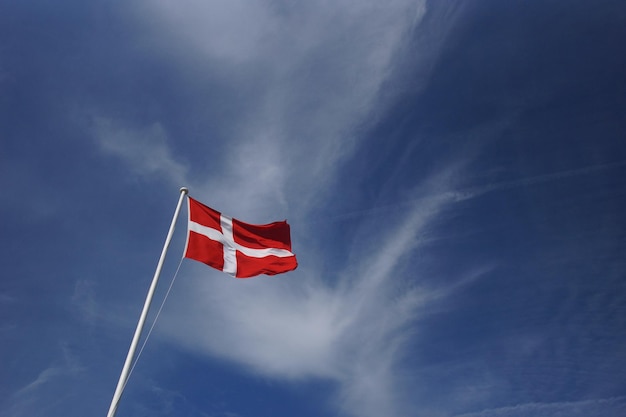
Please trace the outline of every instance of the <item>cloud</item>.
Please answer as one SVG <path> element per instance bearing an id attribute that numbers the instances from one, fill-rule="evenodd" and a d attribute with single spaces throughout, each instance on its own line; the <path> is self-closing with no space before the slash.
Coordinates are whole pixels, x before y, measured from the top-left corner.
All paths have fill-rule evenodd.
<path id="1" fill-rule="evenodd" d="M 9 399 L 0 410 L 0 414 L 15 416 L 28 416 L 39 413 L 48 412 L 57 408 L 69 397 L 73 396 L 75 392 L 68 391 L 66 385 L 69 381 L 74 383 L 86 369 L 71 350 L 66 343 L 61 343 L 59 347 L 61 358 L 39 372 L 34 379 L 15 391 Z"/>
<path id="2" fill-rule="evenodd" d="M 135 383 L 140 385 L 145 388 L 146 398 L 140 402 L 133 402 L 127 413 L 134 415 L 167 416 L 175 415 L 183 417 L 239 417 L 235 414 L 229 413 L 222 413 L 216 414 L 199 409 L 182 394 L 177 391 L 164 388 L 154 383 L 154 381 L 139 378 Z"/>
<path id="3" fill-rule="evenodd" d="M 455 417 L 519 417 L 531 415 L 538 417 L 570 417 L 596 415 L 602 415 L 611 416 L 622 415 L 626 410 L 626 397 L 613 397 L 615 398 L 585 400 L 568 402 L 546 403 L 530 403 L 485 410 L 479 412 L 456 415 Z"/>
<path id="4" fill-rule="evenodd" d="M 317 205 L 327 201 L 329 184 L 337 180 L 338 169 L 358 148 L 367 127 L 383 114 L 390 96 L 381 93 L 395 69 L 396 59 L 424 15 L 426 2 L 397 0 L 383 4 L 374 1 L 285 3 L 281 2 L 203 2 L 188 0 L 180 2 L 160 1 L 143 3 L 141 17 L 154 27 L 154 48 L 176 56 L 181 68 L 201 62 L 230 94 L 242 96 L 240 112 L 215 123 L 232 124 L 217 157 L 212 157 L 213 174 L 192 178 L 171 152 L 173 144 L 159 124 L 137 129 L 126 128 L 124 122 L 101 119 L 95 127 L 101 149 L 130 163 L 135 174 L 190 185 L 193 194 L 208 204 L 219 200 L 219 210 L 254 223 L 275 220 L 272 216 L 288 213 L 303 218 Z M 403 267 L 407 256 L 421 246 L 420 234 L 452 199 L 445 193 L 455 168 L 433 177 L 413 193 L 416 200 L 381 230 L 365 221 L 362 226 L 369 239 L 353 243 L 350 258 L 340 265 L 319 267 L 304 265 L 284 279 L 229 280 L 201 265 L 188 265 L 187 274 L 191 276 L 174 293 L 158 327 L 170 342 L 204 354 L 226 359 L 262 376 L 298 381 L 319 377 L 339 384 L 336 406 L 348 414 L 363 416 L 397 415 L 410 406 L 398 388 L 404 383 L 396 372 L 408 337 L 414 335 L 406 329 L 416 318 L 418 308 L 441 298 L 446 291 L 412 287 Z M 194 168 L 207 161 L 191 154 L 187 158 Z M 187 80 L 201 89 L 203 81 Z"/>
<path id="5" fill-rule="evenodd" d="M 126 162 L 133 173 L 138 177 L 144 179 L 150 179 L 157 178 L 176 185 L 184 184 L 187 170 L 184 164 L 177 162 L 173 156 L 169 147 L 167 134 L 159 123 L 155 123 L 149 126 L 133 127 L 126 126 L 117 121 L 101 117 L 95 118 L 92 132 L 101 150 L 106 154 L 115 156 Z"/>
<path id="6" fill-rule="evenodd" d="M 474 187 L 468 189 L 453 191 L 455 197 L 458 201 L 479 197 L 485 194 L 493 192 L 507 190 L 520 187 L 526 187 L 539 184 L 566 179 L 574 177 L 592 174 L 613 169 L 620 168 L 626 165 L 626 161 L 618 161 L 597 165 L 592 165 L 574 169 L 561 171 L 523 178 L 517 180 L 496 182 L 488 185 Z"/>
<path id="7" fill-rule="evenodd" d="M 225 209 L 239 205 L 242 194 L 256 201 L 271 199 L 274 213 L 276 208 L 307 211 L 313 204 L 320 202 L 341 161 L 350 156 L 358 142 L 361 129 L 383 112 L 385 105 L 381 92 L 385 83 L 393 72 L 397 56 L 408 42 L 411 32 L 425 14 L 425 2 L 398 0 L 382 5 L 375 1 L 314 2 L 239 2 L 221 1 L 208 3 L 191 0 L 177 2 L 163 1 L 140 3 L 137 15 L 152 35 L 146 43 L 170 61 L 178 63 L 180 73 L 188 73 L 190 68 L 206 68 L 206 72 L 199 71 L 183 81 L 209 102 L 216 103 L 238 97 L 238 110 L 212 122 L 227 126 L 228 134 L 218 156 L 212 154 L 211 165 L 220 175 L 196 182 L 197 190 L 225 202 Z M 220 85 L 220 96 L 206 89 L 204 79 L 209 75 Z M 269 212 L 270 203 L 258 203 L 250 212 Z"/>
<path id="8" fill-rule="evenodd" d="M 41 386 L 56 378 L 61 375 L 65 374 L 65 369 L 60 367 L 49 367 L 40 372 L 38 376 L 31 382 L 17 391 L 14 395 L 19 396 L 27 395 Z"/>
<path id="9" fill-rule="evenodd" d="M 75 375 L 81 372 L 85 369 L 79 362 L 76 356 L 71 351 L 65 343 L 59 345 L 62 355 L 62 364 L 50 366 L 47 368 L 41 371 L 35 379 L 17 391 L 14 395 L 19 396 L 30 394 L 41 386 L 62 376 Z"/>
<path id="10" fill-rule="evenodd" d="M 325 276 L 322 267 L 307 265 L 285 277 L 242 281 L 226 279 L 222 276 L 206 277 L 214 273 L 201 264 L 197 270 L 189 263 L 186 271 L 197 278 L 179 287 L 159 325 L 161 330 L 171 342 L 201 353 L 222 358 L 241 365 L 252 372 L 275 378 L 294 380 L 321 378 L 339 383 L 336 405 L 346 413 L 363 416 L 398 415 L 411 405 L 402 394 L 405 383 L 399 375 L 399 362 L 405 355 L 406 342 L 414 335 L 410 327 L 418 317 L 420 309 L 444 298 L 456 285 L 447 289 L 418 287 L 408 282 L 420 282 L 416 270 L 404 271 L 403 263 L 421 244 L 420 235 L 453 199 L 444 197 L 423 198 L 396 222 L 390 222 L 388 228 L 377 229 L 370 224 L 364 226 L 371 236 L 367 241 L 353 242 L 351 255 L 333 276 Z M 420 192 L 431 192 L 446 185 L 448 175 L 444 175 Z"/>
<path id="11" fill-rule="evenodd" d="M 71 297 L 71 305 L 76 312 L 79 318 L 91 325 L 95 324 L 100 315 L 99 309 L 95 297 L 95 284 L 93 281 L 85 279 L 78 279 L 74 285 L 74 291 Z"/>

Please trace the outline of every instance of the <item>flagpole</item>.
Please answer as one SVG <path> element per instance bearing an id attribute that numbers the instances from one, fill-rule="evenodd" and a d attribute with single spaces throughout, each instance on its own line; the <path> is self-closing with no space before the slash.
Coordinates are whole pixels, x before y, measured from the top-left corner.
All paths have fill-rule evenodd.
<path id="1" fill-rule="evenodd" d="M 188 191 L 185 186 L 180 189 L 180 196 L 159 261 L 150 287 L 145 301 L 144 306 L 131 343 L 121 374 L 108 412 L 107 417 L 114 417 L 116 413 L 117 407 L 127 381 L 132 362 L 148 312 L 158 281 L 164 261 L 175 227 L 176 222 L 182 205 L 183 200 Z"/>

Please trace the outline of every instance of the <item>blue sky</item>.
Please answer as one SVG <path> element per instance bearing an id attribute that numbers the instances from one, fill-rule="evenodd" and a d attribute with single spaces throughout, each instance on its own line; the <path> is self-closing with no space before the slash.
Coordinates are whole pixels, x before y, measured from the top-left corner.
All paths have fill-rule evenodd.
<path id="1" fill-rule="evenodd" d="M 0 1 L 0 284 L 0 416 L 105 416 L 182 186 L 201 202 L 249 223 L 288 219 L 300 268 L 285 275 L 239 280 L 186 259 L 118 408 L 118 416 L 240 417 L 301 416 L 553 417 L 626 415 L 626 80 L 626 6 L 618 0 L 582 1 L 317 1 L 42 1 Z M 148 321 L 152 321 L 181 259 L 185 236 L 185 209 L 179 221 Z"/>

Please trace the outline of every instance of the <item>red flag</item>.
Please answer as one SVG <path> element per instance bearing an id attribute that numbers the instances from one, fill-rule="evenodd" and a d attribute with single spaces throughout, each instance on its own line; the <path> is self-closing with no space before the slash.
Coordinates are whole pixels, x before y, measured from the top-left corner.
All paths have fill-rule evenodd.
<path id="1" fill-rule="evenodd" d="M 273 275 L 290 271 L 297 268 L 297 261 L 295 256 L 291 251 L 290 228 L 286 221 L 282 221 L 264 225 L 254 225 L 245 223 L 222 214 L 189 197 L 189 217 L 187 242 L 184 256 L 206 264 L 238 278 L 246 278 L 262 274 Z"/>

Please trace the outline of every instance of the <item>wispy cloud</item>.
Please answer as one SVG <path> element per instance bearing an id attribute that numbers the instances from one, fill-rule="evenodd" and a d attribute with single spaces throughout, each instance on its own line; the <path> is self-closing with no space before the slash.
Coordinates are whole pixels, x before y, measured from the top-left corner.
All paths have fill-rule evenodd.
<path id="1" fill-rule="evenodd" d="M 170 416 L 175 415 L 185 417 L 239 417 L 235 414 L 223 413 L 216 414 L 206 410 L 201 410 L 188 400 L 186 396 L 177 391 L 164 388 L 150 380 L 139 379 L 141 380 L 134 382 L 145 387 L 146 395 L 146 399 L 141 402 L 135 402 L 131 404 L 131 409 L 127 411 L 133 415 Z M 135 379 L 139 376 L 135 374 Z"/>
<path id="2" fill-rule="evenodd" d="M 604 399 L 595 399 L 567 402 L 545 403 L 530 403 L 485 410 L 479 412 L 455 415 L 455 417 L 522 417 L 532 415 L 533 417 L 576 416 L 604 415 L 611 416 L 623 415 L 626 411 L 626 397 L 616 397 Z"/>
<path id="3" fill-rule="evenodd" d="M 594 174 L 600 172 L 623 167 L 626 165 L 626 161 L 618 161 L 597 165 L 593 165 L 574 169 L 555 172 L 529 177 L 522 178 L 517 180 L 496 182 L 487 185 L 479 186 L 467 189 L 454 191 L 453 193 L 456 199 L 461 200 L 476 198 L 488 193 L 507 190 L 520 187 L 526 187 L 539 184 L 566 179 L 579 176 Z"/>
<path id="4" fill-rule="evenodd" d="M 37 377 L 32 381 L 15 393 L 16 396 L 20 396 L 27 395 L 41 386 L 49 382 L 59 376 L 65 374 L 66 371 L 65 368 L 53 366 L 45 369 L 39 373 Z"/>
<path id="5" fill-rule="evenodd" d="M 99 309 L 95 297 L 94 282 L 86 279 L 80 279 L 74 283 L 74 291 L 71 298 L 71 304 L 76 310 L 78 317 L 90 324 L 94 324 L 99 315 Z"/>
<path id="6" fill-rule="evenodd" d="M 9 400 L 6 404 L 6 408 L 0 410 L 0 415 L 9 415 L 17 417 L 22 416 L 27 416 L 39 413 L 43 413 L 56 408 L 70 396 L 74 395 L 74 393 L 60 390 L 68 380 L 77 378 L 85 369 L 76 356 L 66 344 L 62 343 L 59 347 L 61 354 L 61 359 L 40 371 L 34 379 L 14 392 Z M 56 395 L 50 395 L 54 391 Z"/>
<path id="7" fill-rule="evenodd" d="M 51 366 L 41 371 L 35 379 L 17 391 L 14 395 L 17 396 L 22 396 L 31 393 L 41 386 L 50 382 L 59 377 L 67 375 L 75 375 L 84 370 L 84 368 L 79 362 L 77 358 L 65 344 L 61 344 L 60 348 L 62 355 L 62 363 Z"/>
<path id="8" fill-rule="evenodd" d="M 199 55 L 205 64 L 218 69 L 225 89 L 241 95 L 256 105 L 236 115 L 236 120 L 219 121 L 233 124 L 227 145 L 213 161 L 219 174 L 190 181 L 178 158 L 168 151 L 170 138 L 157 126 L 129 130 L 112 121 L 99 122 L 97 130 L 102 149 L 131 163 L 137 175 L 163 178 L 192 186 L 195 197 L 211 196 L 211 201 L 220 201 L 220 210 L 252 222 L 270 220 L 269 213 L 291 213 L 302 217 L 327 198 L 328 185 L 336 180 L 337 167 L 357 149 L 365 126 L 385 111 L 382 90 L 394 68 L 397 56 L 424 15 L 426 2 L 398 0 L 382 5 L 376 1 L 275 3 L 214 2 L 210 4 L 191 0 L 181 2 L 162 1 L 145 3 L 142 12 L 169 37 L 155 40 L 168 53 L 176 53 L 182 63 L 198 62 Z M 170 341 L 196 351 L 229 360 L 255 373 L 288 380 L 327 379 L 339 383 L 336 406 L 348 414 L 363 416 L 400 415 L 410 404 L 399 394 L 398 360 L 403 356 L 408 326 L 416 317 L 418 308 L 441 298 L 446 291 L 410 286 L 402 263 L 420 244 L 420 234 L 453 198 L 440 191 L 449 189 L 453 169 L 426 181 L 414 196 L 430 195 L 409 206 L 382 230 L 371 224 L 362 226 L 374 230 L 366 242 L 353 242 L 350 258 L 331 269 L 304 265 L 287 279 L 235 281 L 190 264 L 187 274 L 198 277 L 179 284 L 170 309 L 162 316 L 161 326 Z M 250 89 L 250 77 L 263 88 Z M 146 139 L 146 132 L 155 135 L 154 143 Z M 333 276 L 325 276 L 323 270 L 334 270 Z"/>
<path id="9" fill-rule="evenodd" d="M 399 376 L 398 363 L 405 353 L 406 342 L 414 335 L 408 328 L 418 316 L 419 309 L 443 299 L 455 286 L 446 289 L 421 287 L 407 284 L 420 271 L 405 272 L 402 265 L 407 256 L 420 247 L 420 235 L 443 209 L 454 201 L 448 197 L 422 199 L 422 204 L 413 206 L 396 222 L 371 234 L 367 242 L 353 242 L 352 256 L 331 276 L 324 276 L 321 267 L 308 265 L 285 279 L 260 279 L 243 282 L 227 279 L 221 276 L 206 277 L 212 273 L 204 267 L 196 274 L 197 279 L 177 290 L 178 295 L 162 319 L 161 325 L 170 340 L 196 351 L 220 357 L 242 365 L 254 372 L 273 377 L 297 380 L 312 378 L 321 378 L 339 382 L 337 405 L 346 413 L 363 416 L 396 415 L 411 405 L 400 393 L 405 382 Z M 428 190 L 445 186 L 445 182 L 433 181 Z"/>
<path id="10" fill-rule="evenodd" d="M 241 194 L 257 202 L 250 212 L 259 213 L 273 206 L 307 211 L 314 202 L 319 202 L 342 159 L 352 154 L 358 141 L 359 128 L 376 118 L 384 109 L 380 92 L 394 68 L 396 58 L 425 13 L 425 2 L 399 0 L 383 5 L 369 1 L 280 3 L 219 1 L 207 3 L 192 0 L 174 2 L 164 1 L 141 3 L 140 21 L 151 22 L 145 29 L 153 33 L 149 46 L 169 59 L 174 53 L 182 74 L 192 68 L 205 66 L 219 82 L 222 96 L 240 97 L 240 110 L 214 122 L 228 126 L 228 136 L 218 155 L 210 154 L 211 165 L 221 175 L 194 182 L 195 192 L 217 196 L 227 209 L 240 205 Z M 128 144 L 121 151 L 117 141 L 106 146 L 121 155 L 140 153 Z M 203 92 L 204 77 L 183 79 L 193 88 Z M 222 99 L 205 90 L 206 100 L 218 102 Z M 143 163 L 143 172 L 152 173 L 151 165 Z M 181 169 L 174 163 L 172 176 Z"/>
<path id="11" fill-rule="evenodd" d="M 168 136 L 160 124 L 156 123 L 149 126 L 127 126 L 118 121 L 99 117 L 95 118 L 92 132 L 101 150 L 107 154 L 118 157 L 127 162 L 130 169 L 138 178 L 157 178 L 177 185 L 185 183 L 185 177 L 187 170 L 185 165 L 175 160 L 168 144 Z"/>

